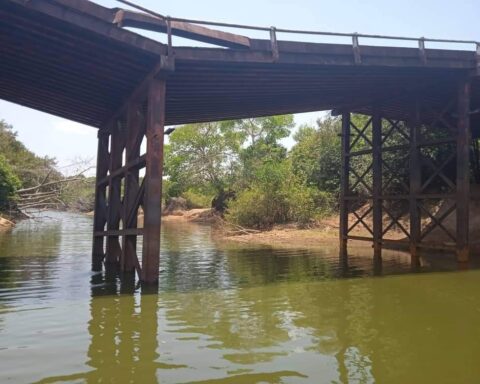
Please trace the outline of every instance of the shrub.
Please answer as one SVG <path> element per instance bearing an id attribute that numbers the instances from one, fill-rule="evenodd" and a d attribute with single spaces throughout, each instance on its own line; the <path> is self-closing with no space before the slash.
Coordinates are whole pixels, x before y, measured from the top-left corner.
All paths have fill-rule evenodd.
<path id="1" fill-rule="evenodd" d="M 212 199 L 213 197 L 194 190 L 190 189 L 181 194 L 181 197 L 185 198 L 187 202 L 187 209 L 202 208 L 211 208 Z"/>
<path id="2" fill-rule="evenodd" d="M 280 163 L 266 163 L 258 170 L 256 179 L 253 186 L 238 193 L 236 199 L 230 202 L 226 219 L 244 227 L 269 228 L 275 224 L 294 222 L 305 225 L 331 211 L 333 200 L 329 193 L 320 191 L 316 188 L 307 186 L 306 182 L 292 172 L 290 161 L 284 161 Z"/>

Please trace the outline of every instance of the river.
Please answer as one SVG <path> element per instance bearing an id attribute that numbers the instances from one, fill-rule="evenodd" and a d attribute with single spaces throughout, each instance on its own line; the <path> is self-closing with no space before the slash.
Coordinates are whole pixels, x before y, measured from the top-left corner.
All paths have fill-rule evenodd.
<path id="1" fill-rule="evenodd" d="M 458 271 L 445 255 L 429 255 L 419 273 L 411 273 L 408 257 L 400 252 L 386 252 L 382 271 L 373 267 L 364 250 L 353 250 L 348 271 L 339 267 L 335 249 L 273 249 L 265 247 L 228 244 L 216 241 L 209 226 L 173 223 L 163 224 L 160 284 L 158 292 L 140 294 L 141 288 L 110 275 L 90 273 L 91 218 L 73 214 L 50 212 L 42 219 L 22 221 L 10 234 L 0 234 L 0 383 L 349 383 L 474 383 L 480 381 L 480 269 Z"/>

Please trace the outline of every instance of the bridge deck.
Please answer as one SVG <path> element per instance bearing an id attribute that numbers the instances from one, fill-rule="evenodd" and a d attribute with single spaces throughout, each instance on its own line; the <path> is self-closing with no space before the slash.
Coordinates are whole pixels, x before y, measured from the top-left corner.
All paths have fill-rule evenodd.
<path id="1" fill-rule="evenodd" d="M 426 64 L 421 61 L 418 48 L 360 46 L 362 63 L 356 65 L 351 45 L 323 44 L 279 41 L 279 59 L 273 61 L 270 40 L 251 40 L 250 48 L 208 48 L 174 47 L 175 69 L 168 79 L 166 106 L 166 125 L 276 114 L 347 108 L 352 111 L 369 112 L 370 106 L 381 99 L 386 115 L 399 118 L 406 109 L 405 104 L 414 95 L 419 95 L 434 108 L 442 105 L 455 89 L 458 79 L 476 68 L 475 52 L 469 51 L 426 49 Z M 0 3 L 0 98 L 96 127 L 101 127 L 121 105 L 154 67 L 160 56 L 167 54 L 167 46 L 112 24 L 116 11 L 84 0 L 37 0 L 30 2 L 19 0 L 5 0 Z M 475 80 L 472 85 L 472 109 L 480 106 L 480 84 Z"/>

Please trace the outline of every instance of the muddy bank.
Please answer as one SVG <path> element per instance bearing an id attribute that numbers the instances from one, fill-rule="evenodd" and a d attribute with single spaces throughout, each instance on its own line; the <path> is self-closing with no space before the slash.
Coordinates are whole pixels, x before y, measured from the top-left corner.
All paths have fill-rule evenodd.
<path id="1" fill-rule="evenodd" d="M 310 248 L 330 246 L 338 246 L 338 231 L 322 228 L 300 229 L 292 227 L 276 227 L 270 230 L 247 234 L 229 235 L 224 235 L 221 240 L 243 243 L 287 247 L 292 247 L 296 248 L 301 247 Z"/>
<path id="2" fill-rule="evenodd" d="M 334 215 L 324 219 L 308 228 L 300 228 L 296 223 L 289 224 L 277 225 L 268 230 L 258 230 L 243 228 L 226 222 L 212 209 L 192 209 L 190 210 L 178 210 L 170 212 L 162 217 L 162 221 L 167 222 L 183 222 L 202 223 L 211 225 L 214 230 L 213 234 L 217 241 L 257 245 L 265 245 L 279 247 L 288 247 L 297 248 L 301 247 L 310 248 L 330 246 L 338 247 L 339 221 L 339 215 Z M 371 235 L 365 227 L 359 225 L 350 232 L 351 235 L 370 237 Z M 371 248 L 371 243 L 362 241 L 350 241 L 357 246 Z M 392 230 L 390 238 L 397 239 L 403 238 L 403 232 Z M 143 227 L 143 214 L 139 214 L 139 225 Z M 351 221 L 353 222 L 354 218 L 352 214 Z"/>

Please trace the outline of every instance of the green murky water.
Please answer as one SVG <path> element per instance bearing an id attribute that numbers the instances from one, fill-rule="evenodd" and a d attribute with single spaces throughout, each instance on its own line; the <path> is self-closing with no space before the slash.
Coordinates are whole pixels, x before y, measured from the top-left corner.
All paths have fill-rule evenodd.
<path id="1" fill-rule="evenodd" d="M 401 253 L 386 253 L 381 276 L 373 268 L 365 250 L 353 251 L 348 271 L 339 269 L 334 249 L 308 250 L 274 250 L 266 248 L 225 246 L 215 243 L 208 227 L 172 224 L 164 226 L 162 238 L 161 281 L 158 293 L 141 295 L 139 288 L 110 276 L 90 273 L 91 226 L 89 217 L 53 213 L 46 220 L 22 222 L 12 234 L 0 236 L 0 383 L 54 383 L 61 382 L 84 383 L 443 383 L 480 383 L 480 270 L 457 271 L 448 256 L 432 255 L 422 261 L 422 273 L 410 273 L 408 257 Z"/>

